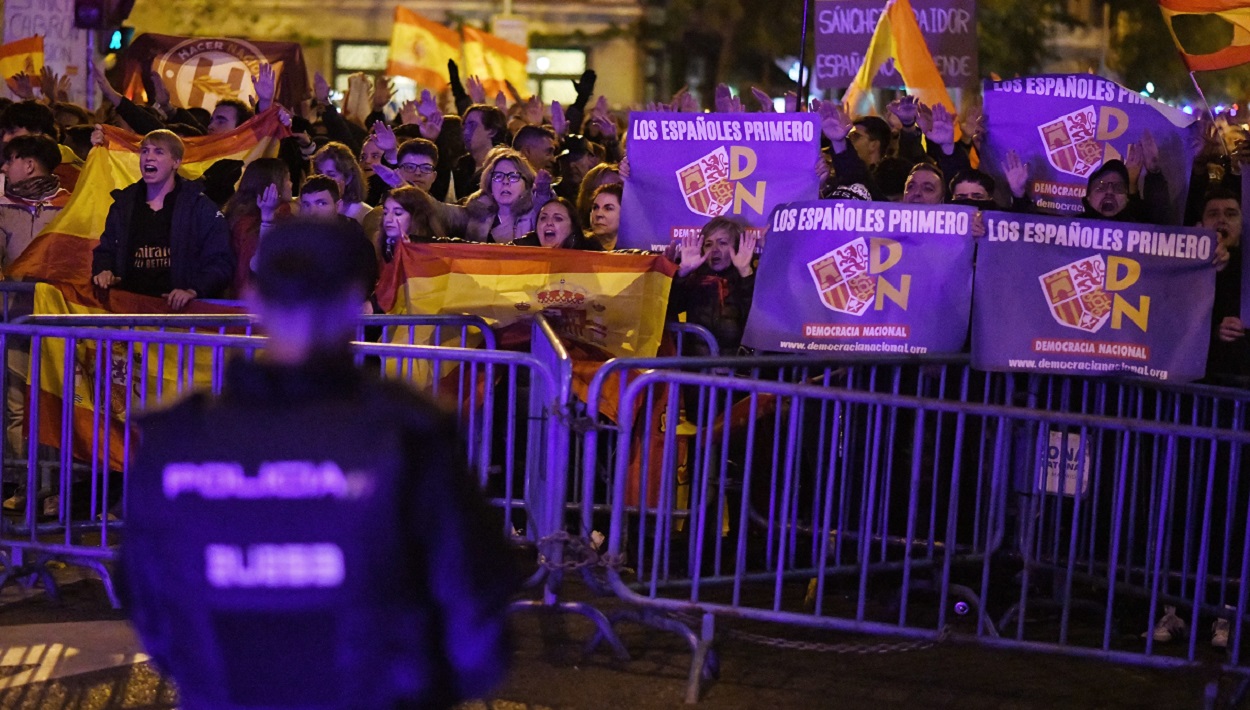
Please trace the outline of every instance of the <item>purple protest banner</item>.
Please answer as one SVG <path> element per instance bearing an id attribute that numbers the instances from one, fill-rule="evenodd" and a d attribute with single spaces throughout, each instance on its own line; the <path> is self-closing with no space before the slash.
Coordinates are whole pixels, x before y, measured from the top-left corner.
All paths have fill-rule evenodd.
<path id="1" fill-rule="evenodd" d="M 818 0 L 816 4 L 816 52 L 814 70 L 817 88 L 826 89 L 845 89 L 851 84 L 863 61 L 878 21 L 887 4 L 885 0 Z M 979 75 L 978 71 L 975 0 L 911 0 L 911 6 L 944 86 L 973 88 Z M 888 61 L 874 79 L 874 86 L 881 88 L 903 88 L 902 78 Z"/>
<path id="2" fill-rule="evenodd" d="M 1192 136 L 1197 129 L 1195 118 L 1101 77 L 1085 74 L 1020 77 L 983 83 L 987 135 L 981 151 L 981 168 L 995 176 L 1001 186 L 1008 185 L 1000 165 L 1011 149 L 1028 165 L 1031 182 L 1029 197 L 1040 213 L 1079 215 L 1090 175 L 1104 162 L 1114 159 L 1124 160 L 1130 144 L 1138 142 L 1147 128 L 1158 146 L 1161 171 L 1168 188 L 1169 222 L 1181 224 L 1193 158 Z"/>
<path id="3" fill-rule="evenodd" d="M 974 290 L 972 362 L 977 369 L 1041 372 L 1082 375 L 1131 374 L 1162 380 L 1187 381 L 1204 376 L 1210 333 L 1214 282 L 1215 233 L 1203 229 L 990 212 L 984 214 L 987 234 L 978 247 Z"/>
<path id="4" fill-rule="evenodd" d="M 972 281 L 973 240 L 969 231 L 975 210 L 967 207 L 914 205 L 829 200 L 786 204 L 773 211 L 755 283 L 754 296 L 742 344 L 766 351 L 925 354 L 958 353 L 965 342 L 968 330 Z"/>
<path id="5" fill-rule="evenodd" d="M 628 145 L 630 176 L 624 187 L 618 247 L 660 251 L 681 235 L 698 234 L 703 225 L 716 216 L 737 217 L 761 233 L 773 208 L 786 202 L 815 199 L 820 188 L 816 170 L 820 146 L 819 118 L 813 114 L 706 114 L 632 112 Z"/>

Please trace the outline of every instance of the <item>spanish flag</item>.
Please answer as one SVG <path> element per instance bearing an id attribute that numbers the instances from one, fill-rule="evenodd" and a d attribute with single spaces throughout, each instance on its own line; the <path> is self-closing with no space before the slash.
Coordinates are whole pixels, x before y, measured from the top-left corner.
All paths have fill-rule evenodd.
<path id="1" fill-rule="evenodd" d="M 172 400 L 188 389 L 208 387 L 215 367 L 213 348 L 194 348 L 122 342 L 103 343 L 91 338 L 75 338 L 72 352 L 64 338 L 42 338 L 39 342 L 39 379 L 38 438 L 42 445 L 60 447 L 64 422 L 70 423 L 72 455 L 77 459 L 106 461 L 113 470 L 124 469 L 125 420 L 128 403 L 136 412 Z M 110 289 L 103 301 L 88 289 L 42 283 L 35 286 L 34 315 L 133 313 L 167 314 L 171 312 L 163 299 Z M 193 300 L 183 312 L 194 314 L 239 314 L 243 309 Z M 73 372 L 73 407 L 67 419 L 62 411 L 66 372 Z M 22 377 L 29 382 L 29 371 L 23 368 Z"/>
<path id="2" fill-rule="evenodd" d="M 112 200 L 112 191 L 140 180 L 138 149 L 143 136 L 110 126 L 104 126 L 106 145 L 91 150 L 69 203 L 9 268 L 5 275 L 13 279 L 43 280 L 90 287 L 92 253 L 102 232 Z M 279 118 L 279 108 L 273 107 L 228 133 L 184 140 L 186 149 L 179 174 L 186 178 L 197 180 L 212 163 L 222 159 L 233 159 L 248 162 L 259 157 L 276 156 L 280 139 L 290 134 Z"/>
<path id="3" fill-rule="evenodd" d="M 1250 62 L 1250 0 L 1158 0 L 1165 21 L 1183 60 L 1191 72 L 1226 69 Z M 1186 52 L 1173 27 L 1174 18 L 1179 15 L 1212 14 L 1224 19 L 1233 26 L 1233 35 L 1230 45 L 1213 53 L 1197 55 Z"/>
<path id="4" fill-rule="evenodd" d="M 844 104 L 853 112 L 858 104 L 870 94 L 874 78 L 887 60 L 891 59 L 910 94 L 929 106 L 943 105 L 954 115 L 955 107 L 944 85 L 915 17 L 910 0 L 891 0 L 880 17 L 862 65 L 844 97 Z"/>
<path id="5" fill-rule="evenodd" d="M 664 330 L 668 297 L 675 266 L 662 256 L 604 253 L 535 247 L 459 243 L 453 244 L 405 244 L 397 251 L 395 260 L 384 269 L 377 291 L 380 305 L 391 314 L 469 314 L 483 317 L 494 328 L 503 330 L 541 312 L 548 318 L 557 332 L 584 353 L 598 354 L 601 361 L 615 356 L 655 356 Z"/>
<path id="6" fill-rule="evenodd" d="M 448 84 L 448 60 L 460 60 L 462 43 L 457 32 L 405 8 L 396 6 L 386 73 L 393 76 L 403 76 L 414 80 L 422 87 L 441 89 Z"/>
<path id="7" fill-rule="evenodd" d="M 44 67 L 44 41 L 42 36 L 36 35 L 0 45 L 0 78 L 6 79 L 23 71 L 36 75 Z"/>
<path id="8" fill-rule="evenodd" d="M 469 75 L 475 75 L 482 79 L 485 89 L 491 94 L 506 90 L 505 82 L 509 82 L 519 91 L 524 91 L 527 83 L 527 47 L 514 44 L 494 35 L 468 26 L 463 26 L 465 66 Z"/>

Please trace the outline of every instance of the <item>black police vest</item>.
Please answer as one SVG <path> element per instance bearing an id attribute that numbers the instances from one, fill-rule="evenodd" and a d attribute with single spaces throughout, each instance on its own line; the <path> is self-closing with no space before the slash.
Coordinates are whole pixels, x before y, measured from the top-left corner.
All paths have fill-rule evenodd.
<path id="1" fill-rule="evenodd" d="M 404 458 L 415 447 L 446 451 L 453 441 L 412 441 L 423 434 L 401 424 L 392 407 L 378 406 L 379 397 L 358 393 L 303 401 L 271 403 L 214 401 L 200 395 L 143 422 L 141 455 L 128 479 L 122 554 L 125 594 L 135 625 L 154 659 L 174 677 L 187 704 L 209 707 L 393 707 L 399 699 L 439 698 L 447 671 L 439 645 L 443 633 L 426 587 L 425 546 L 439 543 L 420 534 L 420 521 L 413 521 L 414 475 L 450 475 L 449 471 L 429 471 Z M 448 457 L 431 456 L 426 466 Z M 363 389 L 387 386 L 369 382 Z"/>

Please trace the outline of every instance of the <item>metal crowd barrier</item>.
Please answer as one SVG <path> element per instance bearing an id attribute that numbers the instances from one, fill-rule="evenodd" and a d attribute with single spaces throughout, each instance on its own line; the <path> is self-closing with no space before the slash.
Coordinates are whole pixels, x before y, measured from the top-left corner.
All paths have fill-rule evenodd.
<path id="1" fill-rule="evenodd" d="M 132 326 L 0 325 L 0 349 L 8 353 L 10 344 L 19 340 L 30 355 L 27 373 L 5 367 L 0 384 L 6 395 L 5 430 L 0 449 L 15 449 L 17 465 L 5 467 L 6 495 L 23 495 L 21 506 L 0 516 L 0 583 L 38 575 L 54 593 L 47 562 L 58 561 L 85 566 L 98 572 L 112 600 L 116 603 L 108 567 L 124 529 L 123 493 L 132 458 L 132 415 L 195 388 L 220 392 L 228 358 L 249 358 L 265 345 L 264 337 L 178 332 L 171 322 L 165 330 L 139 330 L 151 324 L 137 319 Z M 504 534 L 535 542 L 544 535 L 543 504 L 550 496 L 543 487 L 561 481 L 567 455 L 566 417 L 569 357 L 542 318 L 535 319 L 536 355 L 491 349 L 364 343 L 353 344 L 356 354 L 370 362 L 382 376 L 404 378 L 447 405 L 455 413 L 469 464 L 493 504 L 500 508 Z M 455 365 L 455 376 L 437 376 L 439 363 Z M 14 394 L 23 410 L 13 411 Z M 466 321 L 455 328 L 477 326 Z"/>
<path id="2" fill-rule="evenodd" d="M 959 362 L 798 362 L 793 358 L 660 358 L 608 363 L 591 386 L 590 412 L 618 399 L 614 421 L 587 427 L 582 465 L 581 535 L 606 529 L 607 582 L 632 608 L 611 621 L 636 621 L 681 633 L 693 649 L 687 700 L 697 700 L 701 678 L 710 672 L 718 617 L 732 625 L 810 627 L 934 640 L 950 637 L 988 645 L 1076 654 L 1146 665 L 1217 665 L 1240 675 L 1248 671 L 1241 654 L 1250 548 L 1250 477 L 1244 474 L 1250 394 L 1214 388 L 975 372 Z M 1168 605 L 1196 632 L 1171 644 L 1156 643 L 1152 630 Z M 1227 650 L 1210 648 L 1208 628 L 1227 623 Z M 610 475 L 604 479 L 602 446 L 610 452 Z M 714 367 L 738 376 L 705 374 Z"/>

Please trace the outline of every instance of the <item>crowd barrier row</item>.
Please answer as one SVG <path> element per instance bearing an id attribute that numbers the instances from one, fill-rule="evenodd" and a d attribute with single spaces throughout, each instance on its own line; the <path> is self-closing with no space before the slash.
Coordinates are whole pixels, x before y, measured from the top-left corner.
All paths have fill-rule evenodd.
<path id="1" fill-rule="evenodd" d="M 696 326 L 674 325 L 675 340 L 696 340 L 711 356 L 616 359 L 587 374 L 578 370 L 546 320 L 535 318 L 530 353 L 495 350 L 489 327 L 471 319 L 381 319 L 361 321 L 393 342 L 354 344 L 362 365 L 422 388 L 454 410 L 472 470 L 500 513 L 504 533 L 537 551 L 530 585 L 541 593 L 515 607 L 555 609 L 585 615 L 619 658 L 628 656 L 614 629 L 633 621 L 682 634 L 692 650 L 687 699 L 693 703 L 714 667 L 714 643 L 726 633 L 807 628 L 1066 653 L 1152 666 L 1207 665 L 1245 675 L 1242 649 L 1250 555 L 1250 475 L 1244 475 L 1250 393 L 1209 387 L 974 371 L 963 360 L 719 357 L 710 334 Z M 219 391 L 227 358 L 253 356 L 264 344 L 245 317 L 69 316 L 0 326 L 0 345 L 6 353 L 3 459 L 31 495 L 0 520 L 0 581 L 43 575 L 51 559 L 95 568 L 112 593 L 108 565 L 125 530 L 121 494 L 129 469 L 132 414 L 197 386 Z M 1168 606 L 1194 630 L 1183 641 L 1161 644 L 1149 632 Z M 587 603 L 563 598 L 565 576 L 575 570 L 604 598 Z M 1211 626 L 1227 629 L 1227 648 L 1209 647 Z M 402 329 L 428 328 L 410 346 Z M 37 491 L 58 494 L 50 507 Z M 444 346 L 414 344 L 424 336 Z M 25 371 L 13 363 L 27 353 Z"/>

